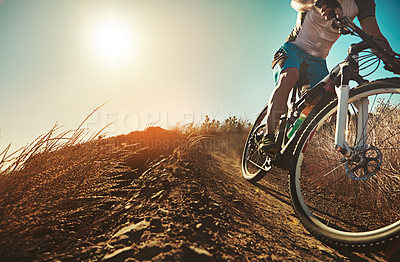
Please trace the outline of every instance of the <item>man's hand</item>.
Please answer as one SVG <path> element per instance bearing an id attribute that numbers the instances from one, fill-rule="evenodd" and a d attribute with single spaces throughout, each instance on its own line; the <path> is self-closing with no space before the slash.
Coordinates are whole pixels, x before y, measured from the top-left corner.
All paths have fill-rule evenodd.
<path id="1" fill-rule="evenodd" d="M 315 4 L 315 7 L 316 5 L 317 9 L 325 19 L 325 20 L 329 20 L 333 18 L 342 18 L 343 16 L 343 12 L 340 3 L 335 0 L 318 0 Z"/>
<path id="2" fill-rule="evenodd" d="M 337 7 L 338 8 L 330 8 L 326 5 L 323 5 L 321 9 L 319 9 L 319 11 L 321 14 L 325 19 L 325 20 L 329 20 L 333 18 L 343 18 L 343 13 L 342 9 Z"/>
<path id="3" fill-rule="evenodd" d="M 400 75 L 400 60 L 399 55 L 394 52 L 391 48 L 387 49 L 386 48 L 385 53 L 386 55 L 381 58 L 385 64 L 384 68 L 389 71 L 394 73 Z"/>
<path id="4" fill-rule="evenodd" d="M 396 60 L 393 61 L 393 62 L 389 64 L 385 64 L 384 68 L 389 71 L 394 73 L 395 74 L 400 75 L 400 60 L 398 59 Z"/>

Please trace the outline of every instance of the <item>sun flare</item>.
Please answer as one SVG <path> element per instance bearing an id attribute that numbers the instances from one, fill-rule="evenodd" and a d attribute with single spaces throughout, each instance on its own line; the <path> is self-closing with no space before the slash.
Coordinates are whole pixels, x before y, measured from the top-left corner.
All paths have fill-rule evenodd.
<path id="1" fill-rule="evenodd" d="M 108 18 L 102 21 L 95 24 L 92 31 L 91 39 L 92 45 L 96 54 L 100 57 L 106 58 L 110 62 L 119 62 L 133 53 L 137 47 L 137 41 L 134 34 L 133 30 L 127 25 L 129 24 L 117 19 L 113 16 L 109 16 Z"/>

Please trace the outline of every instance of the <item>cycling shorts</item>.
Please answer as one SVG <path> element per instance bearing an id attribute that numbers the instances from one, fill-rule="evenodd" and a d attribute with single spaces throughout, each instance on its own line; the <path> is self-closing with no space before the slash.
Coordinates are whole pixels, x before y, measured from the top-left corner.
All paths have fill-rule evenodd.
<path id="1" fill-rule="evenodd" d="M 310 54 L 306 53 L 300 49 L 294 44 L 290 42 L 285 42 L 277 52 L 274 57 L 273 65 L 275 85 L 277 85 L 279 81 L 279 76 L 282 70 L 293 67 L 298 69 L 301 73 L 300 67 L 305 65 L 307 68 L 305 75 L 306 78 L 311 87 L 313 87 L 329 73 L 325 59 L 312 56 Z"/>

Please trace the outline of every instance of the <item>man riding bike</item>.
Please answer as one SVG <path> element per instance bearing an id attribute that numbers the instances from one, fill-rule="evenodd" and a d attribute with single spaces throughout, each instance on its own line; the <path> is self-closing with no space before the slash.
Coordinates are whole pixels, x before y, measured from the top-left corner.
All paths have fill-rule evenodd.
<path id="1" fill-rule="evenodd" d="M 280 49 L 275 53 L 272 67 L 274 71 L 275 81 L 275 88 L 270 98 L 266 117 L 267 121 L 265 129 L 265 134 L 259 147 L 259 151 L 264 154 L 269 155 L 276 155 L 280 148 L 275 142 L 274 134 L 278 122 L 282 114 L 287 111 L 287 101 L 291 90 L 295 87 L 296 83 L 301 86 L 308 84 L 311 88 L 329 73 L 326 64 L 326 58 L 332 46 L 340 36 L 338 30 L 332 27 L 333 18 L 340 18 L 344 16 L 350 17 L 352 20 L 357 16 L 363 30 L 367 33 L 375 38 L 386 48 L 390 50 L 390 45 L 379 29 L 375 16 L 375 0 L 292 0 L 291 5 L 298 13 L 297 23 L 295 27 Z"/>

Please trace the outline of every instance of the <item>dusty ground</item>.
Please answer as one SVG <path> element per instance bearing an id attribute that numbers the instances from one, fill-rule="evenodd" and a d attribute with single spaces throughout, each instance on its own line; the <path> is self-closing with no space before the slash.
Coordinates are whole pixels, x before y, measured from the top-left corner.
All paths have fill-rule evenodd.
<path id="1" fill-rule="evenodd" d="M 396 261 L 399 252 L 396 247 L 378 252 L 365 254 L 353 253 L 332 249 L 311 236 L 298 221 L 292 210 L 286 189 L 287 177 L 285 171 L 277 170 L 254 186 L 241 178 L 240 153 L 246 134 L 231 134 L 228 138 L 218 137 L 197 143 L 195 138 L 164 130 L 154 128 L 143 132 L 137 132 L 129 135 L 68 148 L 31 159 L 21 172 L 0 176 L 0 261 L 234 261 Z"/>

